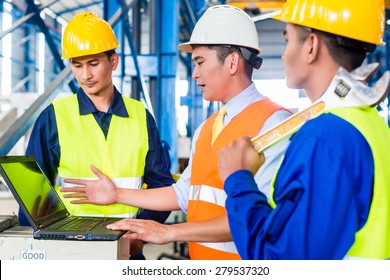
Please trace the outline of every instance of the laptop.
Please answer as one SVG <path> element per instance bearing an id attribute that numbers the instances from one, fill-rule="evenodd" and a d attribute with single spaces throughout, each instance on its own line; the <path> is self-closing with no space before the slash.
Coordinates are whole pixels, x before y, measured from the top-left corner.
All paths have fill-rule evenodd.
<path id="1" fill-rule="evenodd" d="M 111 224 L 123 218 L 92 217 L 76 216 L 69 213 L 54 188 L 41 170 L 38 164 L 33 156 L 0 156 L 0 173 L 24 213 L 28 219 L 33 229 L 33 239 L 69 240 L 98 240 L 103 241 L 116 240 L 127 231 L 113 231 L 106 228 L 106 225 Z"/>

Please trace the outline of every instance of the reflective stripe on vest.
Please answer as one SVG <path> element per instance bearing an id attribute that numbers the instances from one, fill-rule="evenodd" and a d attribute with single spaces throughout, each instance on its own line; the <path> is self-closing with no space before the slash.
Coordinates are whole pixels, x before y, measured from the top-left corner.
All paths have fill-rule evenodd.
<path id="1" fill-rule="evenodd" d="M 92 114 L 80 115 L 78 104 L 77 95 L 73 95 L 66 98 L 60 99 L 53 102 L 57 124 L 61 155 L 58 173 L 58 178 L 88 178 L 93 179 L 97 177 L 90 169 L 90 164 L 94 165 L 110 178 L 123 179 L 125 183 L 130 178 L 130 184 L 139 188 L 142 184 L 142 180 L 144 173 L 146 155 L 149 149 L 145 107 L 141 102 L 122 96 L 129 117 L 120 117 L 112 114 L 111 124 L 106 138 Z M 116 204 L 104 206 L 100 205 L 82 204 L 78 205 L 69 203 L 69 199 L 64 199 L 60 194 L 70 213 L 74 215 L 88 215 L 122 217 L 132 217 L 137 214 L 138 208 L 120 204 Z"/>
<path id="2" fill-rule="evenodd" d="M 267 118 L 281 108 L 267 98 L 250 105 L 233 118 L 231 122 L 224 127 L 212 146 L 211 145 L 211 133 L 212 127 L 216 114 L 212 115 L 204 124 L 196 144 L 196 149 L 193 158 L 191 176 L 191 186 L 187 218 L 188 222 L 197 221 L 209 220 L 226 214 L 225 204 L 226 198 L 226 194 L 223 189 L 223 183 L 218 174 L 217 154 L 224 146 L 232 141 L 241 138 L 243 134 L 253 138 L 258 134 Z M 203 243 L 189 242 L 190 257 L 197 260 L 202 259 L 216 259 L 220 260 L 227 259 L 240 259 L 233 242 Z"/>
<path id="3" fill-rule="evenodd" d="M 130 178 L 110 178 L 113 183 L 114 183 L 116 187 L 120 188 L 129 189 L 141 189 L 143 182 L 143 181 L 142 177 L 132 177 Z M 67 187 L 76 186 L 73 184 L 64 182 L 64 178 L 58 178 L 57 183 L 56 184 L 62 187 Z M 84 179 L 97 180 L 97 178 L 76 178 L 79 179 Z"/>
<path id="4" fill-rule="evenodd" d="M 231 242 L 212 242 L 208 243 L 202 242 L 198 242 L 198 244 L 208 248 L 211 249 L 218 250 L 222 252 L 226 252 L 234 254 L 236 254 L 238 253 L 235 245 L 233 241 Z"/>
<path id="5" fill-rule="evenodd" d="M 199 200 L 225 207 L 225 203 L 227 198 L 226 192 L 223 190 L 215 188 L 210 186 L 203 185 L 201 186 L 191 186 L 189 197 L 190 200 Z"/>

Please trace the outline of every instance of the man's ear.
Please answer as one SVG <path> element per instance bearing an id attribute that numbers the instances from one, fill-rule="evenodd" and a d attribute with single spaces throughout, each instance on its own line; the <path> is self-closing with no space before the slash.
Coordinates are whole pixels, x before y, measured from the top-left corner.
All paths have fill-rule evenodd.
<path id="1" fill-rule="evenodd" d="M 230 73 L 232 74 L 236 73 L 237 70 L 240 62 L 240 57 L 238 53 L 237 52 L 233 52 L 230 56 Z"/>
<path id="2" fill-rule="evenodd" d="M 114 71 L 116 70 L 119 62 L 119 55 L 116 53 L 115 53 L 111 56 L 110 60 L 111 58 L 112 70 Z"/>
<path id="3" fill-rule="evenodd" d="M 311 33 L 308 38 L 306 42 L 305 48 L 307 48 L 307 63 L 310 64 L 316 60 L 319 51 L 320 41 L 318 35 L 314 33 Z"/>

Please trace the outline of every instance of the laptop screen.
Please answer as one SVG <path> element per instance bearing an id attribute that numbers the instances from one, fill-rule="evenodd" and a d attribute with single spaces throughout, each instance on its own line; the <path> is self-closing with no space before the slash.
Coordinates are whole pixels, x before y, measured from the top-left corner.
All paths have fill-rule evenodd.
<path id="1" fill-rule="evenodd" d="M 67 211 L 65 207 L 45 176 L 40 169 L 38 165 L 33 157 L 17 156 L 13 156 L 9 157 L 0 157 L 0 165 L 3 177 L 21 207 L 30 221 L 30 223 L 34 223 L 39 228 L 41 224 L 46 225 L 58 219 L 58 215 L 62 217 L 66 215 Z"/>

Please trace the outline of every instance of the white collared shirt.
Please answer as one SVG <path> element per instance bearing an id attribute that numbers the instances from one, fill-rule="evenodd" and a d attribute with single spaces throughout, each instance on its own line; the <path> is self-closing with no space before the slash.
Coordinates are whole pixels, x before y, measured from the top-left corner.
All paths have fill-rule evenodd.
<path id="1" fill-rule="evenodd" d="M 258 171 L 255 176 L 255 180 L 260 190 L 269 198 L 271 189 L 271 181 L 289 143 L 289 139 L 285 139 L 266 150 L 264 153 L 266 160 L 265 162 Z M 253 82 L 250 86 L 230 100 L 225 105 L 227 112 L 224 119 L 224 125 L 226 126 L 234 117 L 251 104 L 265 98 L 257 89 Z M 177 183 L 173 185 L 180 208 L 186 213 L 188 208 L 188 201 L 190 190 L 190 186 L 192 163 L 192 159 L 194 154 L 196 143 L 205 121 L 195 131 L 192 141 L 191 153 L 188 166 L 184 171 Z M 275 126 L 290 116 L 291 114 L 285 110 L 278 110 L 267 119 L 259 134 L 266 131 Z"/>

